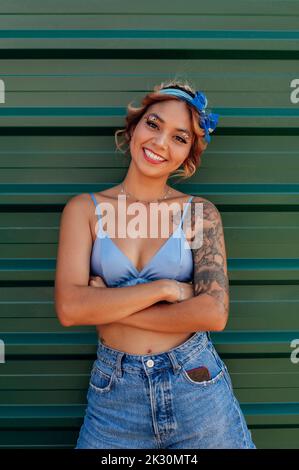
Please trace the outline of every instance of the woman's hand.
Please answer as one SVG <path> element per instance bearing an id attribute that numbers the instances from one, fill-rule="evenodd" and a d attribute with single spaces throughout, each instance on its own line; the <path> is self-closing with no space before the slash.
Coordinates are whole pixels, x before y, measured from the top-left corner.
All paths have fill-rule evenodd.
<path id="1" fill-rule="evenodd" d="M 89 280 L 89 284 L 88 285 L 92 287 L 107 287 L 103 279 L 99 276 L 90 276 Z"/>
<path id="2" fill-rule="evenodd" d="M 177 281 L 176 280 L 168 279 L 168 290 L 167 288 L 168 293 L 165 299 L 167 302 L 174 303 L 178 302 L 180 300 L 181 301 L 186 300 L 193 297 L 194 295 L 193 287 L 193 283 L 189 283 Z M 181 299 L 180 299 L 180 295 L 181 295 Z"/>

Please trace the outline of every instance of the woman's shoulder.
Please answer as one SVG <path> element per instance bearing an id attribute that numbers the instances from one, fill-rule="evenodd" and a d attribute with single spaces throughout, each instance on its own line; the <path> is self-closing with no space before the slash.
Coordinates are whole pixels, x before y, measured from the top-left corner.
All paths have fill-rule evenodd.
<path id="1" fill-rule="evenodd" d="M 217 209 L 214 203 L 211 201 L 201 196 L 193 196 L 192 201 L 193 203 L 198 202 L 203 203 L 205 208 L 213 208 Z"/>
<path id="2" fill-rule="evenodd" d="M 222 220 L 221 213 L 213 202 L 205 198 L 198 196 L 197 196 L 192 199 L 192 202 L 197 203 L 202 203 L 203 206 L 202 211 L 202 215 L 204 222 L 204 223 L 211 224 L 222 224 Z"/>
<path id="3" fill-rule="evenodd" d="M 65 207 L 78 207 L 78 208 L 86 206 L 87 202 L 92 199 L 91 198 L 90 194 L 86 193 L 81 193 L 83 194 L 77 194 L 73 196 L 68 199 L 65 205 Z"/>
<path id="4" fill-rule="evenodd" d="M 90 218 L 94 212 L 95 207 L 101 200 L 94 191 L 93 193 L 83 193 L 75 195 L 68 199 L 64 207 L 63 212 L 70 211 L 75 214 L 81 214 L 82 216 L 86 216 Z M 92 194 L 94 195 L 94 199 L 92 198 Z"/>
<path id="5" fill-rule="evenodd" d="M 115 186 L 102 191 L 94 192 L 93 193 L 97 201 L 117 200 L 117 196 L 119 195 L 121 187 L 120 185 L 117 185 Z"/>
<path id="6" fill-rule="evenodd" d="M 216 206 L 212 202 L 205 198 L 201 196 L 193 196 L 191 201 L 191 205 L 197 204 L 199 203 L 203 205 L 203 209 L 204 215 L 208 210 L 208 212 L 212 210 L 217 210 Z"/>
<path id="7" fill-rule="evenodd" d="M 114 192 L 113 192 L 109 190 L 104 190 L 106 191 L 100 191 L 96 192 L 96 191 L 78 194 L 70 198 L 67 202 L 68 204 L 70 203 L 75 204 L 81 206 L 92 203 L 93 201 L 93 196 L 98 203 L 102 200 L 113 199 L 115 198 Z"/>
<path id="8" fill-rule="evenodd" d="M 202 215 L 203 219 L 205 222 L 222 223 L 222 220 L 221 215 L 218 209 L 215 204 L 211 201 L 207 199 L 200 196 L 194 196 L 192 199 L 191 204 L 200 203 L 202 204 Z"/>

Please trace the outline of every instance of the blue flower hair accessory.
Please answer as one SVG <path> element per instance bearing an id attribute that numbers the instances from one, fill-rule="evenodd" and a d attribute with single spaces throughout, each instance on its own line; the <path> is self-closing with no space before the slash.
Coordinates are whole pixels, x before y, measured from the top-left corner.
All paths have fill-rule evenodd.
<path id="1" fill-rule="evenodd" d="M 200 91 L 196 91 L 194 98 L 188 93 L 182 90 L 175 88 L 165 88 L 160 90 L 159 89 L 159 93 L 168 94 L 176 96 L 188 102 L 194 106 L 199 112 L 200 116 L 200 121 L 199 123 L 200 127 L 204 129 L 205 133 L 205 141 L 209 143 L 211 139 L 209 134 L 213 132 L 217 126 L 219 115 L 211 112 L 207 112 L 206 108 L 208 103 L 208 101 L 204 93 Z"/>

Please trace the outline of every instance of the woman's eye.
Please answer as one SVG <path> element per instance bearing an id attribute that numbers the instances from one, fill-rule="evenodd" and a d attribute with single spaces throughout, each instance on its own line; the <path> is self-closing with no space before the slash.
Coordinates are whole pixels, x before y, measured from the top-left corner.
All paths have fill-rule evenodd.
<path id="1" fill-rule="evenodd" d="M 153 125 L 157 127 L 158 126 L 154 123 L 150 121 L 146 121 L 146 124 L 150 126 L 151 125 Z"/>
<path id="2" fill-rule="evenodd" d="M 146 120 L 146 124 L 150 127 L 152 126 L 150 125 L 155 126 L 155 128 L 159 128 L 158 127 L 155 123 L 148 120 L 147 122 Z M 186 141 L 182 138 L 179 136 L 175 136 L 179 138 L 177 139 L 180 139 L 180 142 L 182 142 L 186 144 Z"/>

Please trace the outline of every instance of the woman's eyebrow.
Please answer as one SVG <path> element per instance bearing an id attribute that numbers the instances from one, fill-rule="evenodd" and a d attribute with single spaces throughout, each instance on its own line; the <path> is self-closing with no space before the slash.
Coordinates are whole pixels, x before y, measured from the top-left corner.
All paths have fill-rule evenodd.
<path id="1" fill-rule="evenodd" d="M 154 113 L 150 113 L 149 116 L 154 116 L 160 121 L 163 123 L 165 123 L 165 122 L 158 114 Z M 175 130 L 184 132 L 189 135 L 190 138 L 191 136 L 190 132 L 187 129 L 177 128 Z"/>

